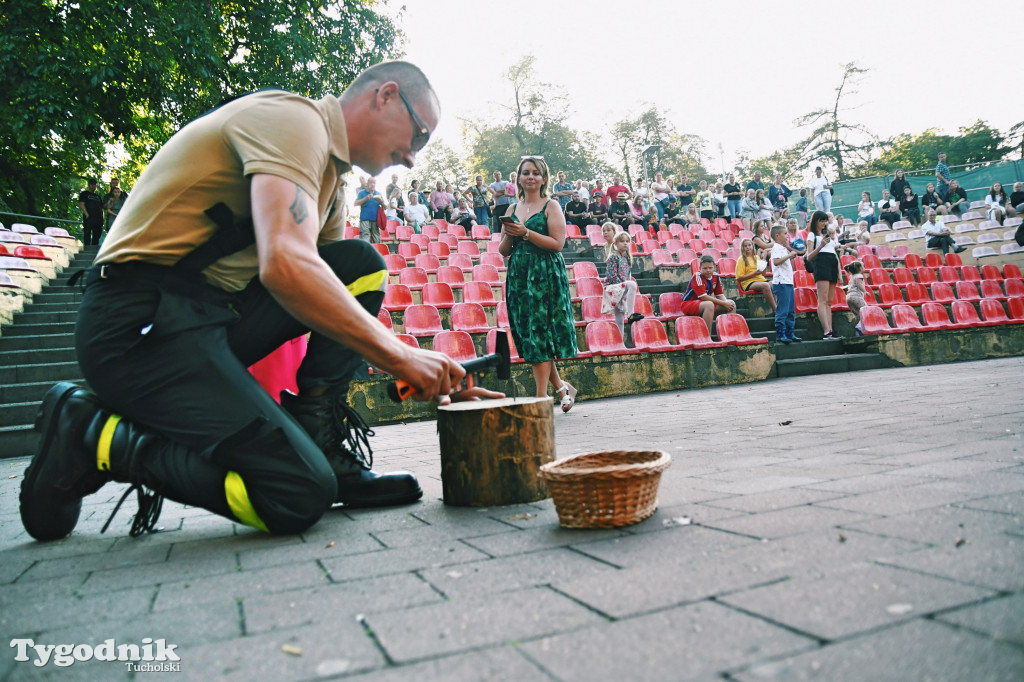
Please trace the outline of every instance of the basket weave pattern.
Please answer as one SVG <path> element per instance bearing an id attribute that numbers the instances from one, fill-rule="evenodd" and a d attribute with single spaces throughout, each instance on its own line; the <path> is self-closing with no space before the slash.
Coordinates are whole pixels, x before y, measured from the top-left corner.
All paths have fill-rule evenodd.
<path id="1" fill-rule="evenodd" d="M 554 501 L 561 526 L 569 528 L 612 528 L 636 523 L 652 515 L 657 508 L 657 493 L 662 472 L 672 463 L 669 454 L 662 451 L 608 451 L 577 455 L 541 466 L 538 476 L 545 480 Z"/>

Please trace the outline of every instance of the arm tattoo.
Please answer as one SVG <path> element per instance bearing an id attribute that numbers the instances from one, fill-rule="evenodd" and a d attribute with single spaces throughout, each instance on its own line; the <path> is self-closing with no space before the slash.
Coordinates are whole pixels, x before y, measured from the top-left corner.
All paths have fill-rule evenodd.
<path id="1" fill-rule="evenodd" d="M 296 189 L 295 198 L 289 209 L 293 218 L 297 224 L 301 224 L 308 216 L 308 212 L 303 200 L 302 202 L 303 193 L 300 187 L 296 184 Z"/>

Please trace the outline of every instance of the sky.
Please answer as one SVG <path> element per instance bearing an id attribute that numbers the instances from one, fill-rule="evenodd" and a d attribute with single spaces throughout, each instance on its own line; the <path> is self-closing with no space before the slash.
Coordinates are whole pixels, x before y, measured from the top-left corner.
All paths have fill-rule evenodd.
<path id="1" fill-rule="evenodd" d="M 406 36 L 405 58 L 423 68 L 442 102 L 442 118 L 433 138 L 464 152 L 458 119 L 486 115 L 510 97 L 511 87 L 502 74 L 523 55 L 535 55 L 537 79 L 565 87 L 573 103 L 568 124 L 607 137 L 613 124 L 648 103 L 658 106 L 681 133 L 696 134 L 707 140 L 709 170 L 731 169 L 741 149 L 751 157 L 764 156 L 803 137 L 792 121 L 800 115 L 833 103 L 843 64 L 851 61 L 868 70 L 848 99 L 846 117 L 884 138 L 934 127 L 950 133 L 981 118 L 1002 131 L 1024 119 L 1024 97 L 1013 74 L 1021 67 L 1020 44 L 1007 29 L 1004 39 L 996 36 L 1001 28 L 1024 26 L 1024 3 L 877 0 L 800 2 L 787 0 L 694 3 L 685 0 L 573 1 L 493 3 L 465 0 L 391 0 L 385 11 L 392 14 L 405 7 L 399 22 Z"/>

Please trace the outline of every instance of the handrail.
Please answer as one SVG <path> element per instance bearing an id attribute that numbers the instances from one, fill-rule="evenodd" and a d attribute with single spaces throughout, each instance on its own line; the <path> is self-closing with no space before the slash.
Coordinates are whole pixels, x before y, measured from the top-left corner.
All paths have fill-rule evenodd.
<path id="1" fill-rule="evenodd" d="M 80 219 L 75 220 L 71 219 L 62 219 L 49 217 L 15 213 L 0 211 L 0 215 L 6 215 L 21 218 L 34 219 L 46 222 L 60 222 L 76 224 L 82 223 Z"/>

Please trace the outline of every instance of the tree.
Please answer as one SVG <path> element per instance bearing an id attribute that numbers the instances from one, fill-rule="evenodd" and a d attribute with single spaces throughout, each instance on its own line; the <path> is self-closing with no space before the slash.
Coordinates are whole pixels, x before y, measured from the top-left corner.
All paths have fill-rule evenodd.
<path id="1" fill-rule="evenodd" d="M 645 179 L 649 182 L 658 171 L 666 174 L 685 173 L 690 176 L 710 178 L 712 174 L 704 165 L 706 157 L 705 140 L 698 135 L 680 134 L 656 106 L 647 104 L 644 110 L 634 117 L 621 120 L 613 125 L 612 132 L 617 161 L 621 161 L 623 174 L 630 187 L 635 182 Z M 644 152 L 652 145 L 659 147 L 644 157 Z"/>
<path id="2" fill-rule="evenodd" d="M 455 188 L 461 190 L 466 188 L 470 184 L 464 162 L 452 148 L 441 141 L 437 140 L 428 145 L 417 157 L 417 162 L 412 175 L 421 180 L 421 188 L 425 188 L 427 195 L 434 188 L 435 181 L 440 180 L 445 184 L 451 183 Z"/>
<path id="3" fill-rule="evenodd" d="M 960 127 L 955 135 L 943 134 L 935 128 L 928 129 L 917 135 L 900 134 L 885 143 L 884 150 L 878 158 L 860 168 L 861 174 L 888 174 L 900 167 L 908 172 L 916 170 L 929 170 L 934 168 L 938 153 L 944 150 L 947 154 L 947 163 L 951 166 L 976 164 L 1000 159 L 1013 149 L 1004 145 L 1005 139 L 998 130 L 991 128 L 985 121 L 979 120 L 972 125 Z"/>
<path id="4" fill-rule="evenodd" d="M 801 128 L 811 128 L 810 134 L 788 150 L 783 150 L 783 156 L 793 156 L 793 171 L 802 171 L 824 159 L 835 171 L 835 180 L 843 180 L 850 176 L 846 166 L 868 163 L 871 152 L 877 147 L 877 138 L 862 125 L 848 122 L 842 115 L 851 109 L 843 108 L 844 98 L 856 93 L 855 87 L 867 70 L 857 66 L 855 62 L 844 64 L 840 84 L 835 90 L 835 99 L 829 107 L 815 110 L 795 119 L 794 124 Z"/>
<path id="5" fill-rule="evenodd" d="M 756 171 L 760 171 L 766 182 L 770 181 L 776 173 L 781 174 L 783 183 L 791 187 L 800 187 L 803 183 L 802 174 L 797 170 L 798 150 L 792 147 L 775 151 L 766 156 L 751 159 L 742 150 L 734 171 L 738 178 L 751 178 Z"/>
<path id="6" fill-rule="evenodd" d="M 186 122 L 228 98 L 263 87 L 283 87 L 314 98 L 341 91 L 363 68 L 395 54 L 402 38 L 392 19 L 375 12 L 376 0 L 306 0 L 237 2 L 233 0 L 55 0 L 7 3 L 0 15 L 0 82 L 4 95 L 0 102 L 0 191 L 12 211 L 59 216 L 72 214 L 67 188 L 84 176 L 100 175 L 106 167 L 108 150 L 115 147 L 123 152 L 123 174 L 130 183 L 153 152 Z"/>

